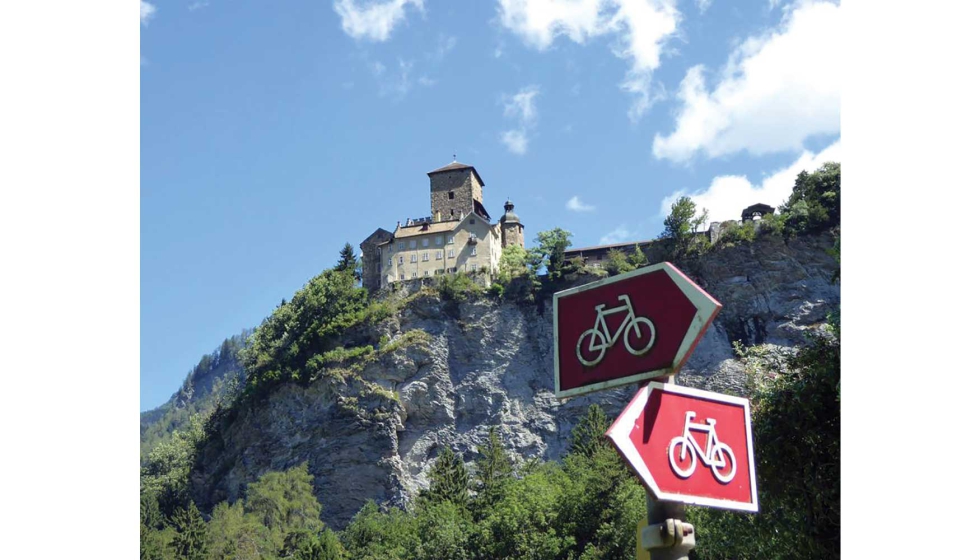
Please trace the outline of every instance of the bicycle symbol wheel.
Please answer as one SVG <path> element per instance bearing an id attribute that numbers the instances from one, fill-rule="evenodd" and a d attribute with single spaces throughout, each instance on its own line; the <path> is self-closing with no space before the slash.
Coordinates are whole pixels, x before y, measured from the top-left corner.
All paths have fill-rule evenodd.
<path id="1" fill-rule="evenodd" d="M 580 337 L 576 346 L 577 357 L 582 364 L 586 366 L 593 366 L 601 361 L 606 351 L 608 344 L 603 333 L 598 330 L 593 328 L 585 331 Z M 597 337 L 600 343 L 597 350 L 592 349 L 592 342 L 596 339 L 593 337 Z M 583 341 L 585 343 L 588 337 L 588 341 L 583 347 Z"/>
<path id="2" fill-rule="evenodd" d="M 656 337 L 656 330 L 651 320 L 644 317 L 636 317 L 626 328 L 624 336 L 624 340 L 627 350 L 632 354 L 638 356 L 645 354 L 652 346 Z M 644 341 L 644 329 L 640 327 L 645 325 L 649 330 L 649 339 L 643 347 L 638 350 L 631 343 L 631 334 L 635 331 L 639 332 L 639 337 L 636 342 Z"/>
<path id="3" fill-rule="evenodd" d="M 736 471 L 736 462 L 731 448 L 727 444 L 719 443 L 714 448 L 711 459 L 711 470 L 717 480 L 722 483 L 728 483 L 734 478 Z"/>
<path id="4" fill-rule="evenodd" d="M 674 472 L 681 478 L 687 478 L 691 476 L 696 468 L 697 460 L 695 453 L 694 445 L 688 439 L 683 436 L 679 436 L 672 439 L 668 451 L 669 461 Z"/>

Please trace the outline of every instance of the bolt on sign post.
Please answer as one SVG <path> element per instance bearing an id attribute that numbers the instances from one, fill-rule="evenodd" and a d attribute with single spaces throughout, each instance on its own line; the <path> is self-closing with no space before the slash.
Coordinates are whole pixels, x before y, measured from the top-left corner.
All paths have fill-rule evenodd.
<path id="1" fill-rule="evenodd" d="M 564 398 L 671 375 L 684 364 L 722 305 L 668 261 L 554 294 L 554 350 L 556 397 Z"/>
<path id="2" fill-rule="evenodd" d="M 758 512 L 758 505 L 749 406 L 747 399 L 704 391 L 672 384 L 652 382 L 638 392 L 605 434 L 650 493 L 658 499 L 697 505 L 752 512 Z"/>

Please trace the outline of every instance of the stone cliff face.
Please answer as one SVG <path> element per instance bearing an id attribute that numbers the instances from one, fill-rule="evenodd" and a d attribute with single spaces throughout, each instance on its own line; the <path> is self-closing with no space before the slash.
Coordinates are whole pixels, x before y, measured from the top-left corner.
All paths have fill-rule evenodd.
<path id="1" fill-rule="evenodd" d="M 591 403 L 598 403 L 614 418 L 634 392 L 633 386 L 559 402 L 553 395 L 552 325 L 550 300 L 541 308 L 479 298 L 456 305 L 424 291 L 414 295 L 397 316 L 375 327 L 374 339 L 389 338 L 393 343 L 354 373 L 344 370 L 330 371 L 306 387 L 287 385 L 279 388 L 261 405 L 237 415 L 205 449 L 192 477 L 194 498 L 204 506 L 243 497 L 245 486 L 269 470 L 282 470 L 307 461 L 323 511 L 323 520 L 335 528 L 342 527 L 368 499 L 401 505 L 427 485 L 426 473 L 442 445 L 448 445 L 470 463 L 493 425 L 515 457 L 557 459 L 566 449 L 573 426 Z M 745 374 L 734 359 L 731 343 L 796 345 L 804 340 L 804 332 L 823 322 L 830 309 L 839 303 L 839 286 L 830 282 L 838 263 L 825 252 L 833 243 L 829 235 L 787 241 L 765 238 L 747 246 L 715 250 L 700 262 L 681 268 L 725 305 L 677 380 L 684 385 L 737 394 L 744 393 Z"/>

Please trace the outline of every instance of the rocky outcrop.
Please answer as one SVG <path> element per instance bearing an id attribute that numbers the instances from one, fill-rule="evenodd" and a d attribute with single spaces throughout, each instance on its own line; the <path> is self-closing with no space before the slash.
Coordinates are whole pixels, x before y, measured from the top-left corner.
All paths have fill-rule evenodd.
<path id="1" fill-rule="evenodd" d="M 518 459 L 556 459 L 565 451 L 573 426 L 591 403 L 600 403 L 610 416 L 616 416 L 635 389 L 623 388 L 560 402 L 553 396 L 552 325 L 550 300 L 539 307 L 477 297 L 462 303 L 442 301 L 434 292 L 423 290 L 413 295 L 396 316 L 375 327 L 374 339 L 385 341 L 372 356 L 349 367 L 327 371 L 308 386 L 286 385 L 277 389 L 260 405 L 239 413 L 206 446 L 192 475 L 194 499 L 205 506 L 242 497 L 247 484 L 269 470 L 280 470 L 307 462 L 322 509 L 324 521 L 335 528 L 342 527 L 368 499 L 402 505 L 427 484 L 426 473 L 441 447 L 447 444 L 470 462 L 494 425 L 505 444 Z M 764 238 L 751 245 L 713 250 L 705 259 L 680 267 L 725 305 L 679 377 L 680 384 L 737 394 L 744 393 L 745 374 L 734 359 L 731 343 L 793 345 L 803 342 L 805 332 L 824 321 L 829 310 L 839 302 L 839 286 L 830 282 L 838 263 L 826 252 L 833 239 L 825 236 L 791 240 Z"/>

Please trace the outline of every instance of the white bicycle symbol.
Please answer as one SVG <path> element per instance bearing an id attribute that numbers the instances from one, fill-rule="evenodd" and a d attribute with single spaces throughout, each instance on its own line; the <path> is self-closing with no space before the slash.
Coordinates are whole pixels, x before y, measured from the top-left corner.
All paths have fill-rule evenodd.
<path id="1" fill-rule="evenodd" d="M 681 478 L 687 478 L 692 475 L 697 465 L 696 453 L 704 464 L 710 467 L 715 478 L 720 482 L 726 484 L 734 478 L 736 471 L 736 463 L 731 447 L 719 441 L 715 429 L 716 419 L 707 418 L 705 424 L 698 424 L 692 422 L 697 413 L 693 411 L 687 411 L 685 420 L 684 435 L 673 438 L 668 448 L 668 453 L 670 464 L 674 472 Z M 691 431 L 708 432 L 707 449 L 703 451 L 692 436 Z M 689 459 L 691 464 L 681 467 Z M 679 447 L 679 454 L 674 451 Z M 730 470 L 726 471 L 730 464 Z"/>
<path id="2" fill-rule="evenodd" d="M 584 366 L 592 366 L 600 362 L 603 358 L 607 349 L 615 344 L 623 333 L 628 332 L 623 340 L 627 350 L 632 354 L 638 356 L 645 354 L 653 346 L 656 336 L 656 330 L 651 320 L 644 317 L 637 317 L 633 309 L 628 295 L 621 295 L 617 298 L 625 304 L 605 311 L 606 304 L 600 304 L 595 307 L 597 314 L 595 326 L 582 333 L 576 346 L 577 357 Z M 605 316 L 622 311 L 628 311 L 623 322 L 612 336 L 606 323 Z M 640 326 L 645 326 L 649 328 L 649 341 L 639 349 L 632 347 L 627 327 L 634 332 L 638 341 L 644 340 Z M 583 342 L 591 335 L 589 342 L 583 353 Z M 594 355 L 594 359 L 587 359 L 585 355 Z"/>

